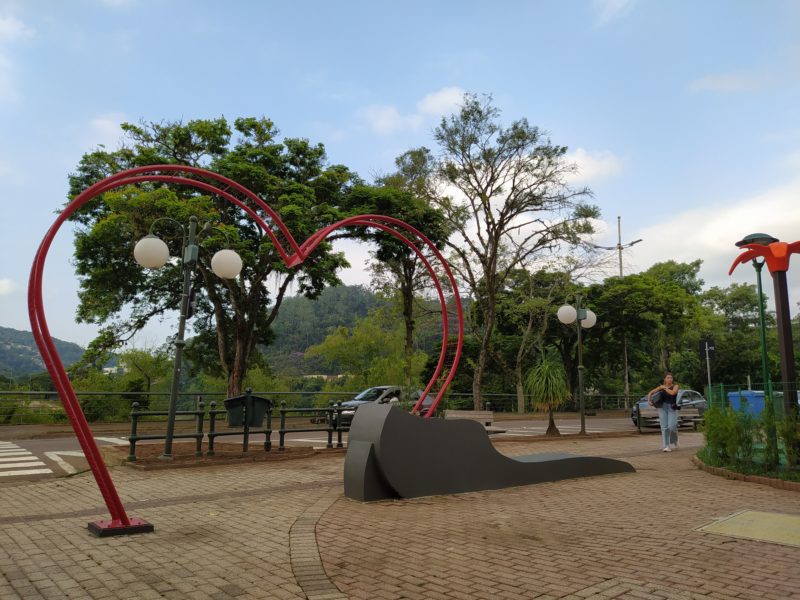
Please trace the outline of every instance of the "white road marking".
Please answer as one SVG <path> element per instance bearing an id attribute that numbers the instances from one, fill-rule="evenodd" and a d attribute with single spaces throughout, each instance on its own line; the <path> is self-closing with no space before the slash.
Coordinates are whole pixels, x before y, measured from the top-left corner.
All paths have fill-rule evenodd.
<path id="1" fill-rule="evenodd" d="M 7 476 L 16 476 L 52 473 L 53 472 L 50 468 L 36 469 L 25 468 L 40 466 L 45 467 L 45 463 L 32 453 L 10 442 L 0 442 L 0 477 Z"/>
<path id="2" fill-rule="evenodd" d="M 13 463 L 7 464 L 2 465 L 3 468 L 16 468 L 38 466 L 45 466 L 45 463 L 42 462 L 34 457 L 32 459 L 24 462 Z"/>
<path id="3" fill-rule="evenodd" d="M 94 439 L 99 441 L 103 441 L 109 443 L 117 445 L 125 445 L 130 444 L 128 440 L 124 438 L 114 437 L 95 437 Z"/>
<path id="4" fill-rule="evenodd" d="M 73 474 L 78 472 L 78 470 L 66 461 L 59 457 L 62 456 L 75 456 L 84 457 L 84 453 L 80 451 L 59 451 L 57 452 L 45 452 L 44 455 L 55 463 L 68 474 Z"/>
<path id="5" fill-rule="evenodd" d="M 41 474 L 52 473 L 52 469 L 46 468 L 44 469 L 34 469 L 18 471 L 0 471 L 0 477 L 7 476 L 13 476 L 28 475 Z"/>

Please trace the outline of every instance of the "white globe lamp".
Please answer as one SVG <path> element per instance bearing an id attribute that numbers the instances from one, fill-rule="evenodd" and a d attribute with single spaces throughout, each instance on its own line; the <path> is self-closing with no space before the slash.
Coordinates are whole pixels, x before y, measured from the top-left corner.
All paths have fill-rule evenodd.
<path id="1" fill-rule="evenodd" d="M 223 249 L 214 254 L 211 261 L 211 267 L 213 272 L 219 277 L 223 279 L 235 279 L 239 274 L 243 265 L 241 257 L 235 251 L 228 249 Z"/>
<path id="2" fill-rule="evenodd" d="M 153 235 L 147 235 L 136 243 L 133 253 L 136 261 L 139 265 L 149 269 L 155 269 L 163 267 L 169 259 L 169 249 L 166 243 L 159 238 Z"/>
<path id="3" fill-rule="evenodd" d="M 560 322 L 566 325 L 573 323 L 577 317 L 577 311 L 574 306 L 568 305 L 564 305 L 559 308 L 557 312 L 557 316 Z"/>

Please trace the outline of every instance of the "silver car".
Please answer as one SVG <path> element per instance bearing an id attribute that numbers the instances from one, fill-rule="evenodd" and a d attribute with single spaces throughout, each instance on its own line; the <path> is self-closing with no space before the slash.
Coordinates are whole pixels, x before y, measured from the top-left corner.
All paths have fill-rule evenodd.
<path id="1" fill-rule="evenodd" d="M 677 404 L 680 408 L 678 415 L 678 426 L 694 426 L 703 418 L 707 405 L 707 401 L 699 392 L 688 389 L 682 389 L 678 391 Z M 631 409 L 631 418 L 634 425 L 638 427 L 638 420 L 641 415 L 642 427 L 659 427 L 658 410 L 654 407 L 649 405 L 646 396 L 640 399 Z"/>

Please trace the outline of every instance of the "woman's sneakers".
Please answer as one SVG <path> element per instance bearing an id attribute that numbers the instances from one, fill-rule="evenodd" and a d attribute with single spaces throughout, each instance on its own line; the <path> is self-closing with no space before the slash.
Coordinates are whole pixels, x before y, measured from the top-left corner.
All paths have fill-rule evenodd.
<path id="1" fill-rule="evenodd" d="M 671 452 L 671 449 L 668 447 L 664 447 L 662 451 L 665 452 Z"/>

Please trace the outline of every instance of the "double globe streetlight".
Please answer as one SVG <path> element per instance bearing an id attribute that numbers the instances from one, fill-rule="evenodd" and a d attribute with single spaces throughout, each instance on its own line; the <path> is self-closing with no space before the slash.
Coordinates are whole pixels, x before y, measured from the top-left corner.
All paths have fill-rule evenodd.
<path id="1" fill-rule="evenodd" d="M 570 325 L 576 322 L 577 338 L 578 364 L 578 389 L 580 421 L 581 426 L 580 433 L 586 435 L 585 420 L 584 385 L 584 371 L 582 351 L 582 329 L 588 329 L 592 327 L 596 324 L 597 318 L 594 312 L 581 307 L 581 296 L 576 296 L 576 307 L 569 305 L 564 305 L 559 308 L 557 312 L 557 316 L 560 322 L 566 325 Z"/>
<path id="2" fill-rule="evenodd" d="M 183 349 L 185 345 L 184 337 L 186 320 L 188 316 L 192 276 L 199 257 L 199 251 L 197 226 L 198 218 L 191 215 L 189 223 L 188 232 L 182 223 L 170 218 L 160 218 L 152 223 L 149 234 L 137 242 L 134 248 L 134 257 L 137 263 L 146 268 L 155 269 L 163 267 L 170 258 L 170 252 L 166 243 L 152 233 L 157 222 L 165 221 L 177 226 L 183 232 L 182 255 L 183 285 L 178 332 L 175 339 L 175 361 L 170 393 L 166 434 L 164 451 L 160 458 L 168 460 L 172 459 L 172 445 L 174 433 Z M 215 275 L 223 279 L 236 279 L 242 268 L 242 259 L 234 250 L 224 249 L 215 253 L 211 260 L 211 268 Z M 200 236 L 213 228 L 207 223 L 200 232 Z"/>

